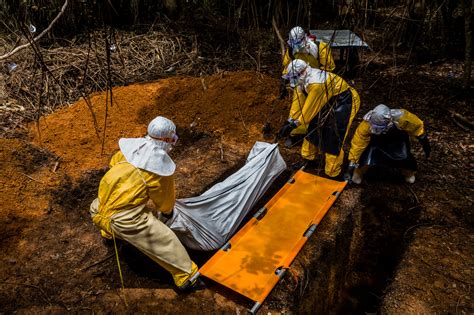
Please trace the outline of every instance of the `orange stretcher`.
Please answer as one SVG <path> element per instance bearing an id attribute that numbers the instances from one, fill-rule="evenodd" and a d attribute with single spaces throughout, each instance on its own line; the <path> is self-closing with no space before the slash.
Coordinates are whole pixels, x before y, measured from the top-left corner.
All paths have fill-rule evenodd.
<path id="1" fill-rule="evenodd" d="M 205 264 L 193 278 L 203 275 L 247 297 L 256 303 L 248 312 L 254 314 L 274 287 L 283 276 L 298 253 L 314 231 L 319 223 L 345 187 L 347 183 L 323 178 L 299 170 L 294 175 L 266 205 L 261 209 Z"/>

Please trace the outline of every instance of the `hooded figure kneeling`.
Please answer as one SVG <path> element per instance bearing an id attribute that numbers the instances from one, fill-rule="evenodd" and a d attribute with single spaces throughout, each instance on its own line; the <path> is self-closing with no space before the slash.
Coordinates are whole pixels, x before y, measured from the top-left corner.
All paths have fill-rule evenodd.
<path id="1" fill-rule="evenodd" d="M 401 169 L 407 183 L 415 183 L 415 173 L 417 168 L 416 161 L 411 152 L 410 145 L 409 136 L 416 137 L 422 145 L 426 157 L 429 157 L 431 149 L 424 127 L 424 123 L 415 115 L 403 109 L 391 109 L 384 104 L 380 104 L 366 114 L 356 130 L 352 140 L 349 155 L 350 164 L 344 178 L 349 181 L 352 176 L 352 182 L 360 184 L 364 175 L 371 166 L 378 165 L 388 167 L 392 167 Z"/>
<path id="2" fill-rule="evenodd" d="M 165 269 L 170 272 L 178 288 L 184 290 L 196 289 L 197 285 L 203 285 L 195 281 L 191 283 L 190 278 L 197 272 L 198 267 L 190 258 L 186 250 L 177 237 L 166 225 L 153 215 L 152 210 L 145 206 L 150 198 L 157 210 L 166 215 L 172 213 L 175 201 L 175 193 L 174 174 L 176 166 L 168 154 L 177 140 L 176 128 L 173 122 L 166 118 L 158 116 L 148 124 L 148 135 L 143 138 L 123 138 L 119 140 L 120 151 L 113 156 L 110 163 L 110 169 L 100 181 L 98 196 L 92 203 L 90 207 L 90 214 L 95 225 L 100 228 L 102 236 L 109 239 L 114 238 L 119 238 L 133 245 Z"/>

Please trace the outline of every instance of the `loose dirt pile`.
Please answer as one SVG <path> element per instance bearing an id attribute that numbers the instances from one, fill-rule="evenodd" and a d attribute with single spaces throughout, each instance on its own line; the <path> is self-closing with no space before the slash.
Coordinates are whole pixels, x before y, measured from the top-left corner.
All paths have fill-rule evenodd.
<path id="1" fill-rule="evenodd" d="M 164 115 L 177 123 L 178 135 L 182 134 L 182 144 L 176 149 L 180 150 L 198 138 L 206 135 L 242 144 L 251 145 L 254 140 L 261 138 L 261 129 L 265 120 L 271 118 L 274 124 L 286 117 L 287 109 L 284 101 L 277 100 L 277 82 L 266 76 L 250 72 L 224 73 L 206 78 L 184 78 L 166 79 L 153 83 L 114 88 L 112 106 L 106 107 L 106 94 L 95 94 L 90 98 L 94 106 L 93 111 L 98 123 L 98 130 L 95 129 L 91 111 L 83 100 L 70 107 L 66 108 L 46 117 L 40 121 L 40 135 L 35 135 L 34 142 L 38 145 L 42 145 L 55 154 L 61 157 L 60 167 L 65 169 L 69 175 L 76 178 L 85 171 L 106 166 L 110 157 L 118 148 L 118 139 L 122 137 L 140 137 L 145 135 L 148 122 L 158 115 Z M 103 153 L 101 148 L 105 130 Z M 104 118 L 107 110 L 107 119 L 104 125 Z M 270 116 L 273 107 L 276 111 Z"/>

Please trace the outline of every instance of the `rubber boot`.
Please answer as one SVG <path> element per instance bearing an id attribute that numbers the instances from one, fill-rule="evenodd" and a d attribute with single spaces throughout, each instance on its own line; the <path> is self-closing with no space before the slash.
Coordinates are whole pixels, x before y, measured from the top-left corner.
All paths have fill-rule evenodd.
<path id="1" fill-rule="evenodd" d="M 405 179 L 405 182 L 411 184 L 415 183 L 416 178 L 415 177 L 415 171 L 404 169 L 401 170 L 401 171 Z"/>
<path id="2" fill-rule="evenodd" d="M 363 178 L 363 174 L 361 174 L 355 170 L 354 171 L 352 178 L 352 182 L 356 184 L 361 184 Z"/>

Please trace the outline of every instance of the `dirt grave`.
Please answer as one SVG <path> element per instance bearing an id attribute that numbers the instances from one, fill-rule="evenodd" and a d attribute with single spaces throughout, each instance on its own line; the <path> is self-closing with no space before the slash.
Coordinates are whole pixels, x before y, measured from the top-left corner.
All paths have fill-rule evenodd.
<path id="1" fill-rule="evenodd" d="M 225 72 L 205 78 L 179 77 L 114 89 L 114 103 L 108 108 L 105 131 L 105 94 L 97 93 L 90 97 L 98 124 L 95 129 L 90 109 L 81 101 L 41 119 L 39 133 L 32 125 L 29 139 L 0 139 L 2 203 L 1 213 L 2 231 L 0 275 L 0 312 L 5 313 L 62 313 L 66 311 L 90 313 L 242 313 L 252 303 L 209 280 L 207 290 L 185 295 L 176 293 L 170 276 L 145 256 L 123 242 L 117 243 L 125 287 L 122 293 L 113 243 L 103 241 L 88 216 L 88 206 L 95 197 L 100 179 L 112 154 L 118 149 L 117 142 L 120 137 L 137 137 L 145 134 L 147 123 L 158 114 L 168 117 L 176 123 L 180 140 L 171 154 L 177 165 L 176 186 L 178 198 L 198 195 L 242 166 L 254 141 L 272 141 L 263 138 L 261 130 L 266 121 L 276 130 L 287 116 L 289 101 L 277 99 L 279 81 L 264 74 L 249 72 Z M 419 147 L 413 146 L 420 168 L 417 184 L 408 187 L 397 172 L 369 174 L 363 185 L 346 189 L 296 259 L 287 275 L 276 287 L 264 304 L 261 313 L 272 312 L 299 313 L 377 312 L 396 313 L 401 309 L 417 313 L 441 312 L 448 310 L 467 313 L 473 310 L 471 287 L 473 283 L 472 262 L 472 181 L 466 184 L 461 177 L 468 162 L 465 148 L 472 144 L 471 136 L 455 129 L 441 111 L 433 110 L 429 105 L 440 95 L 409 95 L 405 92 L 367 89 L 375 78 L 366 76 L 355 82 L 364 102 L 357 121 L 366 111 L 392 93 L 397 100 L 394 105 L 412 110 L 425 119 L 435 146 L 432 160 L 423 160 Z M 299 159 L 299 147 L 289 149 L 279 146 L 288 166 Z M 281 176 L 260 203 L 264 203 L 288 179 L 289 171 Z M 212 253 L 189 252 L 198 265 L 204 263 Z M 380 88 L 392 78 L 381 76 Z M 105 133 L 104 147 L 98 137 Z M 439 84 L 425 79 L 424 84 Z"/>

